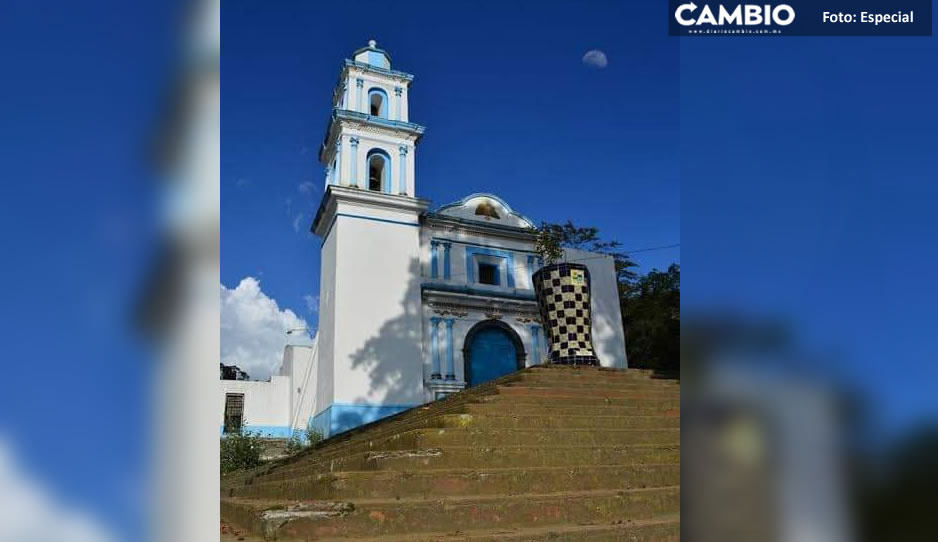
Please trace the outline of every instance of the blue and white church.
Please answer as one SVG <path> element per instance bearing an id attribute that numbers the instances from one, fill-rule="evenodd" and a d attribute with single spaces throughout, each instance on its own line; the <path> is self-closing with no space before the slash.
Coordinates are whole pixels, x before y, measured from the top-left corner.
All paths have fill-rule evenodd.
<path id="1" fill-rule="evenodd" d="M 287 348 L 280 377 L 291 381 L 280 388 L 292 395 L 283 424 L 300 430 L 310 423 L 328 436 L 437 399 L 542 361 L 547 348 L 531 279 L 543 261 L 534 250 L 533 222 L 496 195 L 476 193 L 434 210 L 418 193 L 415 155 L 426 128 L 410 121 L 408 102 L 413 75 L 392 69 L 390 55 L 372 41 L 344 61 L 333 96 L 332 111 L 318 156 L 325 169 L 325 191 L 310 230 L 321 240 L 319 327 L 311 349 Z M 588 265 L 592 282 L 592 338 L 602 366 L 625 368 L 628 362 L 612 257 L 568 249 L 564 258 Z"/>

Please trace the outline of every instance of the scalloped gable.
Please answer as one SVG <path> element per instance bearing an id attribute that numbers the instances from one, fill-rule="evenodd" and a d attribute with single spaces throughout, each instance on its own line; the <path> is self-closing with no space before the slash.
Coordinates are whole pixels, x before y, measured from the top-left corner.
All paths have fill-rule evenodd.
<path id="1" fill-rule="evenodd" d="M 468 196 L 457 202 L 443 206 L 436 212 L 440 215 L 450 216 L 464 220 L 474 221 L 513 227 L 524 228 L 535 227 L 534 223 L 526 217 L 512 210 L 504 200 L 492 194 L 479 193 Z"/>

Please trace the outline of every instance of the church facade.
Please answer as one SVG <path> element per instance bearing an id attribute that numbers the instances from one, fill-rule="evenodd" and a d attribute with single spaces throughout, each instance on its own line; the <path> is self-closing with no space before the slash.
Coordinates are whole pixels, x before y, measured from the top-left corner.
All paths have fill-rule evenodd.
<path id="1" fill-rule="evenodd" d="M 542 361 L 547 347 L 535 297 L 531 275 L 544 263 L 534 249 L 533 222 L 496 195 L 477 193 L 430 211 L 430 202 L 418 197 L 414 156 L 425 129 L 409 120 L 408 97 L 413 75 L 391 69 L 390 55 L 371 42 L 344 61 L 332 101 L 332 113 L 318 157 L 325 167 L 326 189 L 311 229 L 321 242 L 319 327 L 310 350 L 306 383 L 289 389 L 299 395 L 293 402 L 291 419 L 308 422 L 328 436 L 436 399 Z M 567 249 L 564 259 L 588 265 L 592 282 L 592 337 L 601 365 L 625 368 L 627 363 L 614 266 L 610 256 Z"/>
<path id="2" fill-rule="evenodd" d="M 429 202 L 418 197 L 414 157 L 425 128 L 409 119 L 408 97 L 413 75 L 391 69 L 391 56 L 371 42 L 345 61 L 334 93 L 332 114 L 319 157 L 326 169 L 326 190 L 311 229 L 321 240 L 320 324 L 317 336 L 317 395 L 313 423 L 328 435 L 432 400 L 541 361 L 546 348 L 530 275 L 543 263 L 534 251 L 533 222 L 493 194 L 475 194 L 431 212 Z M 567 254 L 570 260 L 580 259 L 590 267 L 594 293 L 594 342 L 602 365 L 626 367 L 625 348 L 612 259 L 599 254 Z"/>

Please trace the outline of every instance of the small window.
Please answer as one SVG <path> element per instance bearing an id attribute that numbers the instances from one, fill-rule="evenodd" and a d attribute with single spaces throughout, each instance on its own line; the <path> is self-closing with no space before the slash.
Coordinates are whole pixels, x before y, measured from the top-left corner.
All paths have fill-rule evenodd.
<path id="1" fill-rule="evenodd" d="M 368 188 L 369 190 L 381 192 L 382 191 L 390 192 L 388 160 L 386 156 L 379 151 L 373 151 L 368 158 L 369 173 Z"/>
<path id="2" fill-rule="evenodd" d="M 369 115 L 387 118 L 387 95 L 383 90 L 375 88 L 369 91 Z"/>
<path id="3" fill-rule="evenodd" d="M 224 417 L 224 433 L 228 434 L 233 433 L 240 433 L 242 428 L 243 418 L 244 398 L 244 394 L 226 394 Z"/>
<path id="4" fill-rule="evenodd" d="M 489 263 L 479 263 L 479 281 L 481 284 L 496 285 L 500 285 L 499 276 L 499 269 L 497 265 Z"/>

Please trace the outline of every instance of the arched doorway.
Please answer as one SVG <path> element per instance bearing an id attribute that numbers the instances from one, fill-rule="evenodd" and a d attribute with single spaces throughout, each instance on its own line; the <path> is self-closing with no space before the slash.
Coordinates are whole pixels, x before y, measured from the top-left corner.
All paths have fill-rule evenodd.
<path id="1" fill-rule="evenodd" d="M 488 320 L 476 324 L 468 333 L 465 340 L 463 350 L 465 366 L 465 373 L 468 386 L 472 387 L 523 368 L 525 364 L 525 353 L 523 344 L 519 336 L 509 325 L 497 320 Z"/>

